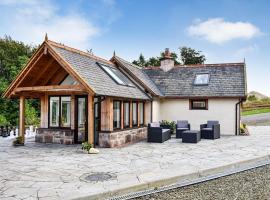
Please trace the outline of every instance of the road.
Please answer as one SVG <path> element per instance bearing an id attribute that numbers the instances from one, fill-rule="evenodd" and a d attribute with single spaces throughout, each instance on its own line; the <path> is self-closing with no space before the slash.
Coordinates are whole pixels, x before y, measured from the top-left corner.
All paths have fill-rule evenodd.
<path id="1" fill-rule="evenodd" d="M 265 126 L 270 126 L 270 113 L 261 113 L 263 114 L 259 114 L 244 116 L 242 116 L 241 119 L 242 122 L 248 124 L 246 125 Z"/>

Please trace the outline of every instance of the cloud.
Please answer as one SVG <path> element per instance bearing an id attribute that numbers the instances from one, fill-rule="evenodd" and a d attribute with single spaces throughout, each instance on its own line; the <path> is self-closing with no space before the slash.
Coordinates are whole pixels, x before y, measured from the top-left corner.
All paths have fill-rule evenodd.
<path id="1" fill-rule="evenodd" d="M 258 51 L 259 48 L 258 45 L 254 44 L 252 45 L 251 45 L 241 48 L 236 51 L 236 55 L 239 56 L 245 56 L 246 54 Z"/>
<path id="2" fill-rule="evenodd" d="M 220 18 L 212 18 L 205 21 L 197 20 L 189 27 L 188 28 L 188 34 L 191 36 L 202 38 L 210 42 L 220 44 L 236 39 L 250 39 L 261 34 L 261 32 L 259 28 L 252 24 L 248 22 L 242 22 L 240 21 L 236 22 L 232 22 L 224 21 L 224 19 Z"/>
<path id="3" fill-rule="evenodd" d="M 43 41 L 45 33 L 48 33 L 49 39 L 79 48 L 84 50 L 88 48 L 89 42 L 93 37 L 98 36 L 100 32 L 99 28 L 92 23 L 89 19 L 87 19 L 78 13 L 64 14 L 66 15 L 60 14 L 59 9 L 55 4 L 48 0 L 41 1 L 37 0 L 2 0 L 0 3 L 1 9 L 5 9 L 5 13 L 0 11 L 0 22 L 3 26 L 0 31 L 0 35 L 9 35 L 15 39 L 28 43 L 39 44 Z"/>

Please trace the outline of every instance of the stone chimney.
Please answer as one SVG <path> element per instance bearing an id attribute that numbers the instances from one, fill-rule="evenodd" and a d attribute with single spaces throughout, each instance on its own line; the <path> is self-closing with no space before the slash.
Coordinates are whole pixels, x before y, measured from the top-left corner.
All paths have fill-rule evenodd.
<path id="1" fill-rule="evenodd" d="M 174 61 L 169 50 L 169 48 L 166 48 L 164 54 L 164 58 L 161 59 L 161 64 L 160 68 L 164 71 L 166 72 L 170 70 L 174 67 Z"/>

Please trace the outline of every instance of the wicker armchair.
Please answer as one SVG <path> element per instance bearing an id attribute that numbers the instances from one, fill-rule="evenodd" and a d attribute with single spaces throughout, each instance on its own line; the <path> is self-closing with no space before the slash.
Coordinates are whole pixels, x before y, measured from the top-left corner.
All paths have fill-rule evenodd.
<path id="1" fill-rule="evenodd" d="M 170 129 L 165 129 L 161 127 L 159 122 L 155 122 L 153 123 L 149 123 L 148 126 L 148 136 L 147 141 L 149 142 L 158 143 L 162 143 L 167 140 L 171 138 L 171 134 Z"/>
<path id="2" fill-rule="evenodd" d="M 201 134 L 201 138 L 206 139 L 216 139 L 220 138 L 220 125 L 218 121 L 207 121 L 207 124 L 204 124 L 200 125 Z"/>
<path id="3" fill-rule="evenodd" d="M 176 124 L 176 138 L 182 138 L 182 132 L 189 130 L 190 130 L 190 125 L 187 120 L 178 120 Z"/>

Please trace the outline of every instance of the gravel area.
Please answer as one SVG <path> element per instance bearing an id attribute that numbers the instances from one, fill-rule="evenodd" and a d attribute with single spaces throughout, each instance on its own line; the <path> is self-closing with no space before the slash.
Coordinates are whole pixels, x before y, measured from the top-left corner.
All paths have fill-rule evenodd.
<path id="1" fill-rule="evenodd" d="M 170 199 L 193 200 L 270 200 L 270 165 L 265 166 L 228 176 L 197 184 L 163 192 L 158 193 L 138 198 L 136 200 L 166 200 Z"/>

